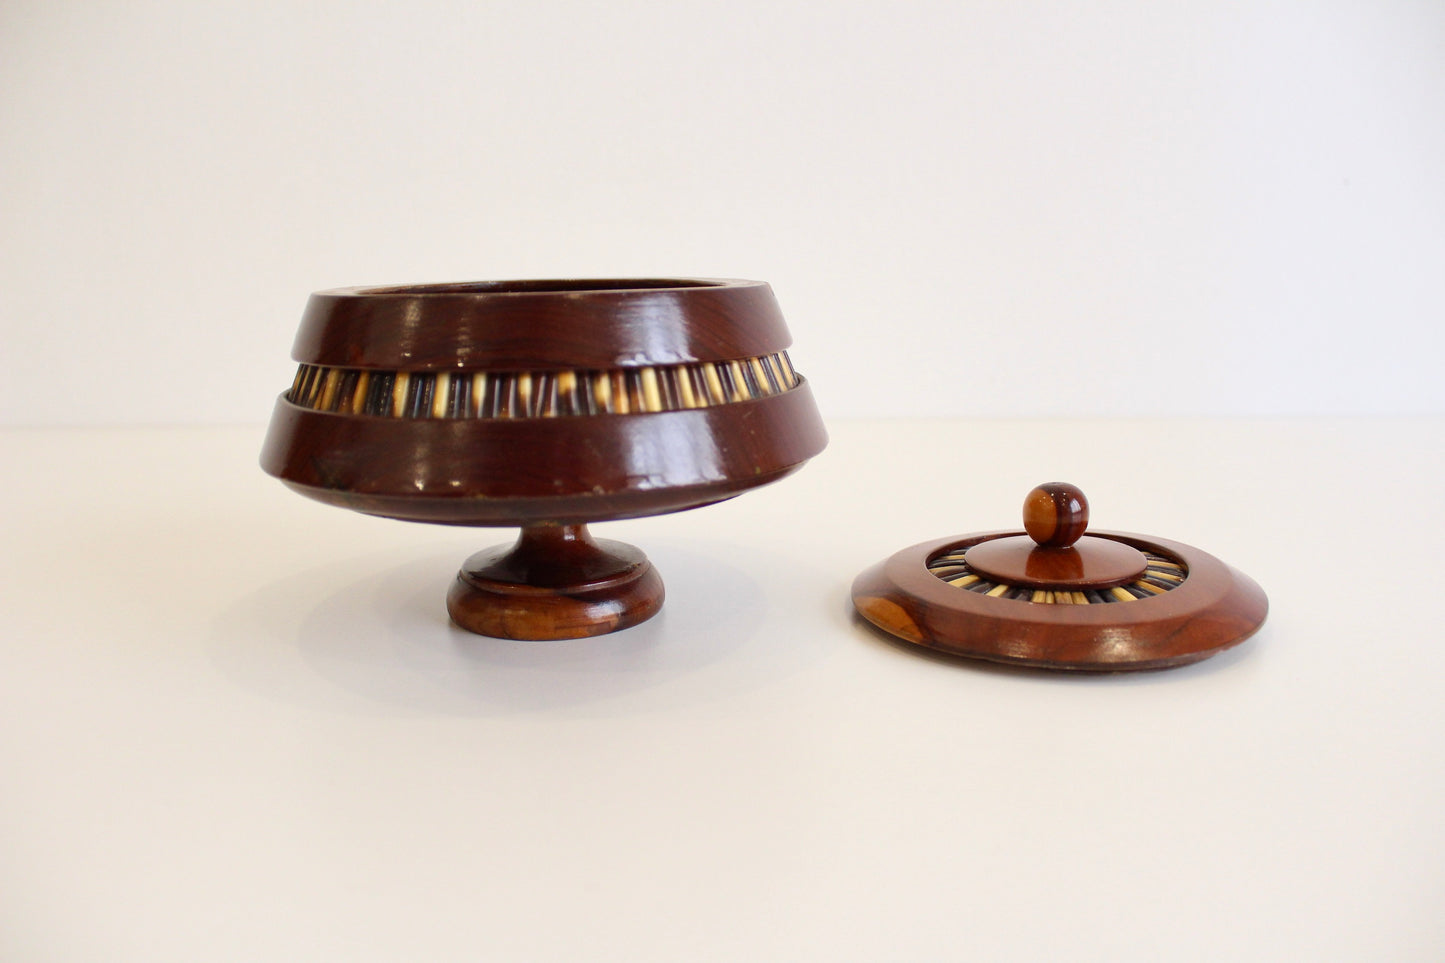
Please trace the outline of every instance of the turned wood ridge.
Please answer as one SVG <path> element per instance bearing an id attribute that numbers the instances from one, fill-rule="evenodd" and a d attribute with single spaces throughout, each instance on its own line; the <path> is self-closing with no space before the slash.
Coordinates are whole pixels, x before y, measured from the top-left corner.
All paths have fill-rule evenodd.
<path id="1" fill-rule="evenodd" d="M 896 638 L 952 654 L 1037 668 L 1102 671 L 1166 668 L 1198 661 L 1245 640 L 1259 628 L 1268 613 L 1266 596 L 1252 580 L 1194 547 L 1162 539 L 1114 532 L 1087 533 L 1090 505 L 1077 486 L 1050 482 L 1033 489 L 1024 501 L 1024 532 L 986 532 L 927 542 L 906 549 L 861 574 L 853 583 L 853 599 L 860 616 Z"/>
<path id="2" fill-rule="evenodd" d="M 448 594 L 448 611 L 459 626 L 481 634 L 519 639 L 578 638 L 622 629 L 655 615 L 663 601 L 662 580 L 642 553 L 629 545 L 591 538 L 586 523 L 686 510 L 722 500 L 789 475 L 824 448 L 827 439 L 806 379 L 795 371 L 787 354 L 790 337 L 769 285 L 754 281 L 666 278 L 485 282 L 329 290 L 311 296 L 292 353 L 300 365 L 291 389 L 278 399 L 261 460 L 264 469 L 308 497 L 361 512 L 399 519 L 457 525 L 522 527 L 517 544 L 478 553 L 467 560 Z"/>

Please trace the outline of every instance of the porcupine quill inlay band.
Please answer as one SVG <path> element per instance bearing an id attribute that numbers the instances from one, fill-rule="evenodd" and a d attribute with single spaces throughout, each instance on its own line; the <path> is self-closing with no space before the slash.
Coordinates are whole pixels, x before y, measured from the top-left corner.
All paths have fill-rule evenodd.
<path id="1" fill-rule="evenodd" d="M 597 371 L 485 372 L 381 371 L 301 364 L 287 398 L 295 405 L 313 410 L 383 417 L 416 418 L 520 418 L 652 413 L 709 407 L 777 395 L 795 388 L 801 380 L 784 351 L 735 361 L 627 368 Z"/>

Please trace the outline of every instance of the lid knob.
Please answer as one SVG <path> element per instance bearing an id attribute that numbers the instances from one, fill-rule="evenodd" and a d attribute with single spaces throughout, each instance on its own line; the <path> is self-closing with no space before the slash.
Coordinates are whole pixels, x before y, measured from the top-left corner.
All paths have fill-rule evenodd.
<path id="1" fill-rule="evenodd" d="M 1028 535 L 1042 548 L 1062 549 L 1072 546 L 1085 532 L 1089 519 L 1089 504 L 1084 494 L 1076 485 L 1060 482 L 1050 482 L 1035 487 L 1026 497 L 1023 508 L 1023 525 Z"/>

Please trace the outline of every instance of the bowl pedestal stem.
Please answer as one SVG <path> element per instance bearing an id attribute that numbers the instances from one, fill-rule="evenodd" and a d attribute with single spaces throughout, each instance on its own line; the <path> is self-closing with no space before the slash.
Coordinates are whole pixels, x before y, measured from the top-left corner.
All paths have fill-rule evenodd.
<path id="1" fill-rule="evenodd" d="M 468 557 L 447 595 L 449 615 L 460 627 L 485 636 L 523 640 L 557 640 L 601 635 L 641 623 L 659 611 L 665 595 L 662 580 L 644 553 L 627 543 L 592 538 L 585 525 L 536 524 L 524 527 L 515 544 L 485 550 Z"/>

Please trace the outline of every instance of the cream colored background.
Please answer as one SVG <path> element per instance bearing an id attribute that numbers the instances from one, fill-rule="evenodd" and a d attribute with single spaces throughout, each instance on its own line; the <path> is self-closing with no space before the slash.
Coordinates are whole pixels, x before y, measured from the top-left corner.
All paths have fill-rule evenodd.
<path id="1" fill-rule="evenodd" d="M 487 278 L 666 274 L 758 277 L 772 281 L 797 336 L 796 362 L 815 381 L 826 415 L 1402 413 L 1445 411 L 1438 365 L 1445 348 L 1445 7 L 1433 2 L 806 3 L 789 0 L 678 3 L 98 3 L 10 1 L 0 4 L 0 324 L 7 366 L 0 384 L 0 420 L 9 423 L 261 422 L 293 370 L 286 353 L 307 293 L 331 285 Z"/>

